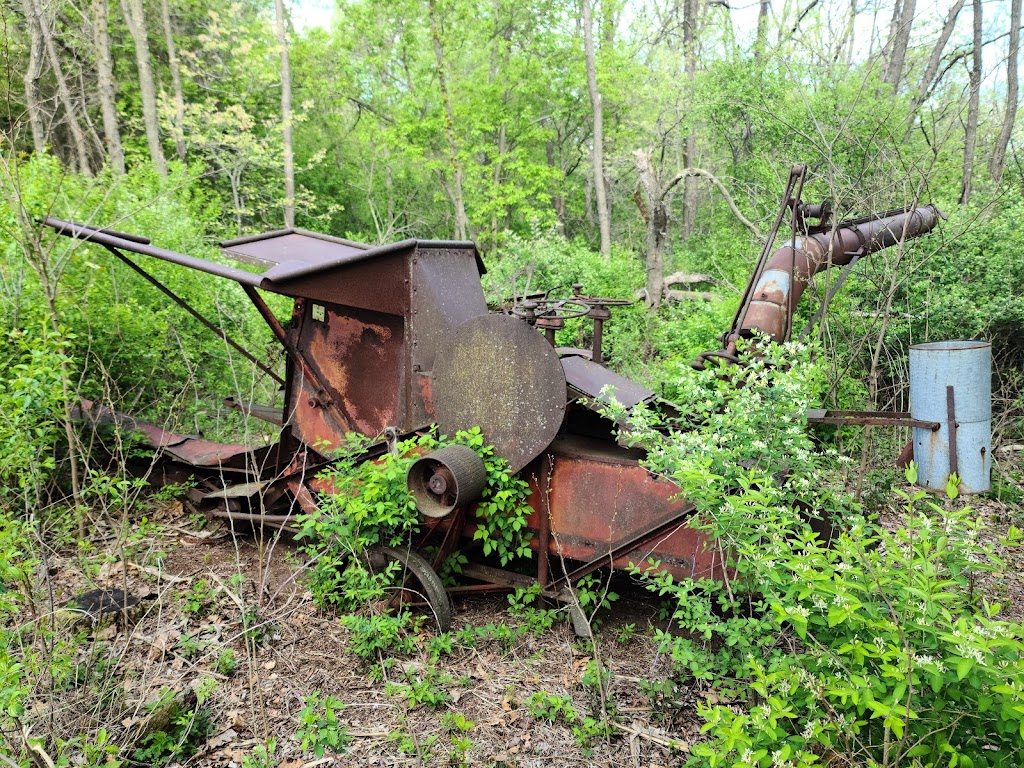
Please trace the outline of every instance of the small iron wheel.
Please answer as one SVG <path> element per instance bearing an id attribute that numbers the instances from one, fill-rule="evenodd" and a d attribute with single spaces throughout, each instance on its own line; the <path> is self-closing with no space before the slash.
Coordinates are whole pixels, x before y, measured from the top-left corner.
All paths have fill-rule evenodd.
<path id="1" fill-rule="evenodd" d="M 427 604 L 432 612 L 440 632 L 446 632 L 450 630 L 452 622 L 452 604 L 440 578 L 425 558 L 414 551 L 379 545 L 368 549 L 366 553 L 368 563 L 373 570 L 380 571 L 393 562 L 399 562 L 402 567 L 399 575 L 400 581 L 394 588 L 394 595 L 388 602 L 388 608 L 397 609 L 402 603 Z"/>

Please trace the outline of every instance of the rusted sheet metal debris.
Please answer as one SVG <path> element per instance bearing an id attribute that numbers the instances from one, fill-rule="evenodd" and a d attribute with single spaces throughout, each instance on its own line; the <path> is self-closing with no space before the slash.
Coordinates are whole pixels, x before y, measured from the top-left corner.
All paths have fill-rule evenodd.
<path id="1" fill-rule="evenodd" d="M 658 567 L 680 578 L 721 577 L 721 552 L 691 525 L 694 509 L 671 483 L 654 477 L 639 463 L 644 453 L 618 444 L 616 426 L 602 411 L 611 396 L 628 408 L 644 404 L 670 417 L 679 413 L 645 387 L 606 368 L 603 332 L 614 308 L 629 301 L 587 296 L 578 283 L 566 300 L 537 295 L 491 313 L 479 279 L 485 268 L 473 243 L 411 240 L 375 247 L 294 228 L 222 243 L 223 254 L 252 266 L 250 271 L 161 249 L 141 237 L 49 218 L 43 222 L 65 236 L 100 245 L 123 258 L 126 252 L 156 258 L 238 282 L 285 351 L 284 404 L 280 410 L 231 402 L 231 407 L 281 425 L 280 441 L 272 446 L 225 445 L 178 434 L 101 409 L 82 407 L 91 419 L 121 420 L 144 434 L 150 445 L 206 478 L 195 498 L 216 516 L 290 529 L 298 511 L 315 512 L 321 496 L 335 492 L 329 479 L 315 477 L 352 431 L 371 439 L 373 446 L 356 460 L 374 460 L 399 438 L 438 423 L 444 433 L 480 426 L 487 442 L 531 485 L 533 512 L 528 522 L 537 556 L 535 583 L 556 600 L 567 596 L 568 583 L 597 568 Z M 809 206 L 800 200 L 805 168 L 792 172 L 777 217 L 722 350 L 703 355 L 697 365 L 716 357 L 740 363 L 736 341 L 757 331 L 777 341 L 790 337 L 795 304 L 813 274 L 930 231 L 941 216 L 931 205 L 830 224 L 828 205 Z M 477 496 L 483 487 L 480 462 L 438 453 L 416 461 L 409 482 L 424 512 L 421 529 L 410 543 L 411 553 L 434 548 L 434 566 L 458 546 L 472 552 Z M 509 589 L 532 580 L 477 561 L 463 571 L 471 582 L 454 590 Z M 813 422 L 922 425 L 904 415 L 821 411 L 808 415 Z M 556 335 L 570 316 L 590 320 L 590 349 L 556 348 Z M 264 290 L 294 299 L 290 319 L 277 319 L 262 296 Z M 786 245 L 770 253 L 788 213 L 791 230 Z M 415 564 L 429 582 L 431 564 L 419 557 Z M 136 269 L 166 294 L 167 289 L 140 268 Z M 203 323 L 215 325 L 182 302 Z"/>

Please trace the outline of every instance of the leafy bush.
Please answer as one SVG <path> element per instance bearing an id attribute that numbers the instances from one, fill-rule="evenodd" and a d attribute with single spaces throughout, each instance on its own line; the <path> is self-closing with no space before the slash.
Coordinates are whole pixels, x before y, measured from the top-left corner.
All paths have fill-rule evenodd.
<path id="1" fill-rule="evenodd" d="M 351 738 L 338 720 L 338 713 L 344 709 L 344 703 L 335 696 L 315 693 L 304 698 L 304 707 L 299 715 L 299 727 L 295 736 L 300 740 L 303 753 L 312 750 L 317 758 L 323 758 L 327 748 L 337 752 L 343 752 Z"/>
<path id="2" fill-rule="evenodd" d="M 28 513 L 37 509 L 42 488 L 57 465 L 55 451 L 63 432 L 64 398 L 62 386 L 62 365 L 71 364 L 67 352 L 72 336 L 54 331 L 41 321 L 29 330 L 12 330 L 7 333 L 6 348 L 0 351 L 0 435 L 0 505 L 16 504 Z"/>
<path id="3" fill-rule="evenodd" d="M 420 515 L 406 484 L 406 472 L 420 454 L 450 444 L 468 445 L 481 455 L 487 475 L 486 485 L 476 507 L 477 528 L 474 537 L 482 543 L 485 554 L 494 554 L 504 563 L 531 553 L 526 522 L 531 510 L 527 504 L 528 486 L 524 481 L 509 473 L 507 463 L 486 446 L 478 429 L 458 433 L 450 440 L 424 434 L 399 443 L 394 452 L 369 461 L 364 454 L 369 439 L 353 435 L 332 466 L 318 477 L 329 491 L 320 495 L 318 511 L 299 517 L 299 538 L 307 541 L 305 548 L 312 558 L 308 582 L 317 604 L 353 612 L 368 603 L 381 602 L 399 577 L 399 562 L 373 573 L 365 558 L 367 550 L 375 545 L 406 546 L 418 530 Z M 351 649 L 361 658 L 372 658 L 381 650 L 411 650 L 411 641 L 406 635 L 411 616 L 405 610 L 393 616 L 375 615 L 348 615 L 342 621 L 352 633 Z"/>
<path id="4" fill-rule="evenodd" d="M 652 579 L 648 588 L 675 599 L 674 620 L 684 635 L 659 634 L 682 680 L 715 687 L 717 699 L 699 707 L 710 741 L 693 747 L 691 763 L 712 766 L 827 765 L 837 761 L 881 766 L 930 765 L 990 766 L 1015 764 L 1024 741 L 1024 638 L 1020 625 L 996 619 L 999 607 L 984 600 L 975 585 L 981 574 L 1003 568 L 991 545 L 981 543 L 979 524 L 970 508 L 945 510 L 921 492 L 901 494 L 905 506 L 903 523 L 892 530 L 859 514 L 855 504 L 828 488 L 829 458 L 814 454 L 799 419 L 817 377 L 803 350 L 790 350 L 731 374 L 729 383 L 713 374 L 698 374 L 683 389 L 691 390 L 689 432 L 664 435 L 646 426 L 633 434 L 650 447 L 649 464 L 673 478 L 698 508 L 697 526 L 723 546 L 730 572 L 726 580 L 675 581 L 666 574 Z M 842 529 L 827 542 L 809 525 L 808 514 L 842 519 Z"/>

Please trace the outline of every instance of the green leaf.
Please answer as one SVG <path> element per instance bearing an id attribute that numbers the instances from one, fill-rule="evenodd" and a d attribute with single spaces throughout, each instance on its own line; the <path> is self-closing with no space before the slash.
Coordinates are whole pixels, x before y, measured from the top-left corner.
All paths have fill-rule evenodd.
<path id="1" fill-rule="evenodd" d="M 967 658 L 961 658 L 957 665 L 956 669 L 958 680 L 963 680 L 971 670 L 975 663 L 973 659 Z"/>

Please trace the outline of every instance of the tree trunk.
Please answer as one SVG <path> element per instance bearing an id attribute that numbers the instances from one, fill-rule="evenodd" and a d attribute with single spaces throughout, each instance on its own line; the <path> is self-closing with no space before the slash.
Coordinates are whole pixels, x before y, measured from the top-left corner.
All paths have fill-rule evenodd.
<path id="1" fill-rule="evenodd" d="M 38 0 L 23 0 L 23 6 L 31 24 L 35 25 L 40 36 L 45 54 L 53 74 L 57 90 L 58 99 L 65 113 L 65 120 L 72 137 L 73 148 L 80 172 L 86 175 L 91 175 L 86 144 L 86 139 L 77 115 L 58 54 L 52 31 L 50 19 L 44 17 L 43 7 Z"/>
<path id="2" fill-rule="evenodd" d="M 593 146 L 592 155 L 593 177 L 596 195 L 596 203 L 600 235 L 600 252 L 605 259 L 610 259 L 610 214 L 607 202 L 607 193 L 603 167 L 603 112 L 602 101 L 597 82 L 593 38 L 593 25 L 591 0 L 581 0 L 587 80 L 593 116 Z"/>
<path id="3" fill-rule="evenodd" d="M 101 106 L 104 134 L 104 140 L 109 164 L 117 174 L 125 174 L 124 154 L 119 131 L 116 107 L 116 90 L 110 48 L 108 20 L 108 0 L 92 0 L 93 30 L 97 75 L 97 88 Z"/>
<path id="4" fill-rule="evenodd" d="M 898 89 L 903 77 L 903 71 L 913 23 L 916 10 L 916 0 L 897 0 L 895 7 L 888 48 L 888 53 L 884 81 L 890 84 L 894 89 Z"/>
<path id="5" fill-rule="evenodd" d="M 26 108 L 29 118 L 35 152 L 44 153 L 46 146 L 46 134 L 39 91 L 39 81 L 42 75 L 44 50 L 41 21 L 38 17 L 34 3 L 30 2 L 22 2 L 30 35 L 29 46 L 29 63 L 23 79 L 26 99 Z"/>
<path id="6" fill-rule="evenodd" d="M 955 27 L 958 16 L 965 4 L 966 0 L 956 0 L 955 4 L 951 7 L 946 17 L 938 39 L 933 47 L 918 89 L 918 93 L 914 97 L 912 111 L 915 113 L 931 92 L 934 86 L 945 48 Z"/>
<path id="7" fill-rule="evenodd" d="M 458 150 L 454 130 L 454 118 L 451 100 L 446 81 L 443 50 L 435 0 L 428 0 L 431 34 L 435 55 L 439 88 L 444 110 L 444 124 L 454 179 L 454 185 L 452 189 L 452 197 L 455 208 L 456 226 L 456 239 L 463 240 L 468 238 L 469 224 L 465 208 L 463 188 L 463 174 L 458 157 Z"/>
<path id="8" fill-rule="evenodd" d="M 760 62 L 763 58 L 767 44 L 767 35 L 769 16 L 770 0 L 760 0 L 760 6 L 757 20 L 755 44 L 754 47 L 754 56 L 755 62 Z"/>
<path id="9" fill-rule="evenodd" d="M 1002 127 L 996 141 L 990 161 L 990 177 L 998 184 L 1002 180 L 1005 155 L 1015 122 L 1018 103 L 1018 62 L 1020 42 L 1021 0 L 1012 0 L 1011 7 L 1010 34 L 1008 47 L 1006 108 Z"/>
<path id="10" fill-rule="evenodd" d="M 695 82 L 697 54 L 696 49 L 696 29 L 699 10 L 699 0 L 685 0 L 684 5 L 683 33 L 684 63 L 687 86 L 693 99 L 693 87 Z M 687 176 L 684 181 L 683 214 L 683 239 L 689 238 L 694 232 L 696 220 L 697 196 L 697 178 L 692 176 Z M 693 168 L 696 164 L 696 131 L 693 127 L 686 137 L 683 160 L 685 166 Z"/>
<path id="11" fill-rule="evenodd" d="M 980 85 L 982 65 L 982 11 L 981 0 L 973 0 L 973 60 L 970 75 L 970 90 L 965 140 L 964 160 L 961 192 L 959 200 L 960 204 L 965 205 L 969 202 L 972 191 L 972 181 L 980 105 Z"/>
<path id="12" fill-rule="evenodd" d="M 285 227 L 290 228 L 294 227 L 295 207 L 295 180 L 292 132 L 292 120 L 290 67 L 283 0 L 275 0 L 276 22 L 276 33 L 281 52 L 281 101 L 285 195 L 284 213 Z"/>
<path id="13" fill-rule="evenodd" d="M 150 53 L 145 25 L 145 18 L 142 0 L 121 0 L 122 10 L 135 45 L 137 68 L 139 73 L 144 123 L 151 160 L 160 175 L 166 177 L 168 172 L 167 165 L 160 139 L 155 84 L 152 70 Z"/>
<path id="14" fill-rule="evenodd" d="M 173 31 L 168 0 L 161 0 L 161 17 L 168 57 L 168 61 L 174 94 L 175 118 L 175 133 L 174 137 L 177 157 L 183 163 L 186 159 L 186 146 L 184 138 L 184 103 L 180 67 L 173 35 Z"/>
<path id="15" fill-rule="evenodd" d="M 664 198 L 661 193 L 659 180 L 654 170 L 649 151 L 638 150 L 634 154 L 640 185 L 644 192 L 646 211 L 640 210 L 645 216 L 647 226 L 645 270 L 646 274 L 645 287 L 646 294 L 645 303 L 650 310 L 657 310 L 661 303 L 664 290 L 664 259 L 665 247 L 668 231 L 668 216 Z"/>
<path id="16" fill-rule="evenodd" d="M 566 209 L 564 199 L 557 189 L 551 196 L 551 201 L 556 217 L 556 226 L 559 233 L 564 236 L 566 231 L 565 227 Z M 555 159 L 555 142 L 549 139 L 546 143 L 546 157 L 548 167 L 552 169 L 556 168 Z M 562 171 L 561 166 L 558 171 Z"/>

